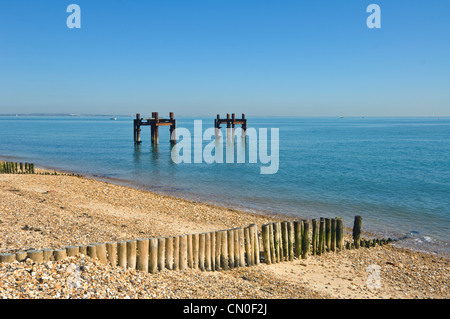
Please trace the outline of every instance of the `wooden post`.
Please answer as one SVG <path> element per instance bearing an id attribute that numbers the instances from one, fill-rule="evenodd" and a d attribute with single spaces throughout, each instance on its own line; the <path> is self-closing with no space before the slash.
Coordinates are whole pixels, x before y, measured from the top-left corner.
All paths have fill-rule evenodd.
<path id="1" fill-rule="evenodd" d="M 135 240 L 131 240 L 126 242 L 127 246 L 126 253 L 127 251 L 127 266 L 128 268 L 135 269 L 136 267 L 136 242 Z"/>
<path id="2" fill-rule="evenodd" d="M 187 235 L 182 235 L 184 236 L 180 236 L 180 270 L 184 270 L 187 269 L 188 262 L 187 259 L 187 252 L 188 252 L 187 248 L 188 246 Z"/>
<path id="3" fill-rule="evenodd" d="M 243 227 L 238 229 L 239 237 L 239 266 L 241 267 L 245 267 L 245 236 Z"/>
<path id="4" fill-rule="evenodd" d="M 136 263 L 137 265 L 136 267 L 138 270 L 148 272 L 149 270 L 149 240 L 147 239 L 137 239 L 137 254 L 136 259 L 137 259 Z M 152 257 L 151 255 L 150 258 Z"/>
<path id="5" fill-rule="evenodd" d="M 249 227 L 244 228 L 245 244 L 246 258 L 247 266 L 252 266 L 253 264 L 253 257 L 251 241 Z"/>
<path id="6" fill-rule="evenodd" d="M 100 262 L 106 264 L 108 260 L 107 259 L 106 247 L 105 243 L 95 243 L 96 249 L 97 258 L 98 258 Z"/>
<path id="7" fill-rule="evenodd" d="M 166 246 L 167 238 L 163 238 L 158 238 L 158 252 L 157 256 L 158 264 L 158 270 L 162 270 L 165 268 L 166 262 Z"/>
<path id="8" fill-rule="evenodd" d="M 147 254 L 148 272 L 149 272 L 153 274 L 157 273 L 158 269 L 158 238 L 150 238 L 146 243 L 147 247 L 144 246 L 143 249 L 147 248 L 148 256 Z"/>
<path id="9" fill-rule="evenodd" d="M 270 235 L 270 228 L 269 224 L 266 224 L 262 226 L 262 240 L 264 256 L 265 263 L 269 265 L 273 262 L 271 262 L 270 241 L 269 237 Z"/>
<path id="10" fill-rule="evenodd" d="M 73 257 L 79 255 L 79 247 L 77 246 L 70 246 L 66 247 L 66 253 L 68 257 Z"/>
<path id="11" fill-rule="evenodd" d="M 181 237 L 177 236 L 175 237 L 174 238 L 174 245 L 173 256 L 174 260 L 173 269 L 177 271 L 178 271 L 180 267 L 179 252 L 179 244 L 180 238 Z"/>
<path id="12" fill-rule="evenodd" d="M 97 258 L 96 250 L 96 246 L 94 245 L 88 245 L 87 248 L 87 256 L 89 256 L 92 260 L 93 258 L 93 260 Z"/>
<path id="13" fill-rule="evenodd" d="M 282 244 L 283 246 L 283 261 L 288 260 L 289 256 L 288 245 L 288 237 L 287 222 L 282 222 L 281 225 Z"/>
<path id="14" fill-rule="evenodd" d="M 188 234 L 187 237 L 187 263 L 189 268 L 194 268 L 193 261 L 193 236 L 192 234 Z"/>
<path id="15" fill-rule="evenodd" d="M 173 264 L 174 258 L 173 254 L 174 248 L 174 241 L 173 237 L 168 237 L 166 238 L 165 251 L 165 255 L 166 265 L 167 269 L 172 270 L 173 268 Z"/>
<path id="16" fill-rule="evenodd" d="M 199 267 L 199 251 L 200 247 L 199 238 L 199 234 L 194 234 L 193 237 L 193 267 L 194 269 L 198 269 Z"/>
<path id="17" fill-rule="evenodd" d="M 234 261 L 234 230 L 230 229 L 231 230 L 227 230 L 228 246 L 228 251 L 229 257 L 228 259 L 230 268 L 234 268 L 235 264 L 234 266 L 235 259 Z"/>
<path id="18" fill-rule="evenodd" d="M 270 254 L 272 264 L 277 262 L 276 255 L 275 247 L 274 234 L 274 223 L 270 223 L 272 224 L 269 224 L 269 236 Z"/>
<path id="19" fill-rule="evenodd" d="M 55 261 L 57 261 L 65 259 L 67 255 L 65 249 L 58 249 L 54 250 L 54 257 Z"/>
<path id="20" fill-rule="evenodd" d="M 326 218 L 325 221 L 325 230 L 326 246 L 326 250 L 328 253 L 331 249 L 331 220 L 330 218 Z"/>
<path id="21" fill-rule="evenodd" d="M 294 245 L 295 241 L 294 226 L 293 222 L 289 222 L 287 223 L 288 237 L 288 257 L 289 261 L 293 261 L 294 259 Z"/>
<path id="22" fill-rule="evenodd" d="M 220 270 L 221 264 L 221 245 L 222 247 L 221 238 L 221 233 L 220 231 L 216 231 L 215 234 L 215 248 L 216 246 L 215 253 L 215 271 Z"/>
<path id="23" fill-rule="evenodd" d="M 38 263 L 42 263 L 43 261 L 43 254 L 42 250 L 31 250 L 27 251 L 27 257 L 34 261 L 34 262 Z M 15 259 L 15 254 L 8 254 L 6 255 L 11 255 L 13 262 Z"/>
<path id="24" fill-rule="evenodd" d="M 303 225 L 302 244 L 302 259 L 307 259 L 309 250 L 310 250 L 310 222 L 306 220 L 304 222 L 303 220 Z"/>
<path id="25" fill-rule="evenodd" d="M 260 246 L 259 242 L 258 229 L 256 224 L 251 225 L 254 241 L 254 249 L 253 247 L 254 253 L 254 263 L 257 265 L 261 264 L 260 263 Z"/>
<path id="26" fill-rule="evenodd" d="M 118 256 L 118 263 L 119 267 L 125 268 L 126 270 L 127 266 L 127 243 L 124 241 L 120 241 L 122 242 L 118 242 L 118 248 L 117 246 Z M 89 253 L 89 246 L 88 248 L 88 255 Z"/>
<path id="27" fill-rule="evenodd" d="M 355 216 L 353 229 L 353 233 L 352 233 L 355 247 L 357 250 L 360 246 L 361 229 L 362 225 L 362 217 L 360 216 Z"/>
<path id="28" fill-rule="evenodd" d="M 318 245 L 318 235 L 319 237 L 318 230 L 318 223 L 317 219 L 312 219 L 312 255 L 316 255 L 317 253 L 318 248 L 317 243 Z"/>
<path id="29" fill-rule="evenodd" d="M 211 265 L 211 237 L 210 233 L 205 233 L 205 269 L 206 271 L 210 271 L 212 270 Z"/>
<path id="30" fill-rule="evenodd" d="M 295 258 L 299 259 L 301 255 L 302 251 L 302 236 L 303 222 L 301 221 L 294 221 L 294 243 L 295 241 L 294 248 L 294 254 Z"/>
<path id="31" fill-rule="evenodd" d="M 202 271 L 206 270 L 205 269 L 205 252 L 206 246 L 205 239 L 205 235 L 206 234 L 202 233 L 200 234 L 199 235 L 199 269 Z"/>
<path id="32" fill-rule="evenodd" d="M 14 263 L 12 262 L 16 261 L 16 255 L 12 253 L 1 253 L 0 256 L 0 263 Z"/>
<path id="33" fill-rule="evenodd" d="M 27 252 L 25 251 L 18 251 L 20 252 L 16 252 L 15 255 L 16 260 L 19 262 L 25 261 L 27 257 Z M 65 250 L 61 250 L 64 251 L 65 253 Z M 54 255 L 54 252 L 53 253 Z"/>
<path id="34" fill-rule="evenodd" d="M 112 266 L 116 266 L 117 264 L 117 243 L 113 242 L 107 242 L 106 245 L 106 249 L 108 257 L 108 261 L 110 262 Z"/>
<path id="35" fill-rule="evenodd" d="M 343 223 L 343 219 L 340 217 L 336 217 L 336 241 L 337 247 L 339 250 L 343 250 L 344 248 L 344 238 Z"/>
<path id="36" fill-rule="evenodd" d="M 86 256 L 87 254 L 87 246 L 85 245 L 80 245 L 79 248 L 80 254 Z"/>
<path id="37" fill-rule="evenodd" d="M 227 270 L 229 269 L 228 256 L 228 241 L 227 230 L 226 232 L 225 230 L 221 232 L 221 261 L 220 263 L 223 270 Z"/>
<path id="38" fill-rule="evenodd" d="M 53 251 L 55 250 L 51 249 L 47 248 L 48 249 L 42 249 L 43 255 L 43 261 L 51 261 L 53 256 Z"/>
<path id="39" fill-rule="evenodd" d="M 335 252 L 336 250 L 336 219 L 332 218 L 334 219 L 331 219 L 331 243 L 330 247 L 331 251 Z"/>
<path id="40" fill-rule="evenodd" d="M 216 268 L 215 264 L 216 258 L 215 251 L 216 253 L 216 239 L 215 232 L 211 232 L 210 234 L 211 248 L 211 269 L 213 272 Z"/>
<path id="41" fill-rule="evenodd" d="M 322 255 L 324 253 L 325 249 L 325 221 L 323 217 L 320 218 L 319 231 L 319 242 L 318 251 L 318 255 Z"/>

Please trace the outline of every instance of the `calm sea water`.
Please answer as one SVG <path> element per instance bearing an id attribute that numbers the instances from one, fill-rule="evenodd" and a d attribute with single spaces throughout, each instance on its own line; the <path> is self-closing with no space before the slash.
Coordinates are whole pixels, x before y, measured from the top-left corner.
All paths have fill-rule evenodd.
<path id="1" fill-rule="evenodd" d="M 355 215 L 363 215 L 363 229 L 384 237 L 402 238 L 397 245 L 448 255 L 450 247 L 450 118 L 275 118 L 249 118 L 248 126 L 256 128 L 279 128 L 280 140 L 279 171 L 272 175 L 260 175 L 260 164 L 176 164 L 171 160 L 168 128 L 160 127 L 160 143 L 158 147 L 151 147 L 149 127 L 142 127 L 142 144 L 137 147 L 133 144 L 132 118 L 122 118 L 112 121 L 107 117 L 0 117 L 0 157 L 10 156 L 39 165 L 115 179 L 120 182 L 191 199 L 230 205 L 254 211 L 266 211 L 310 218 L 343 216 L 346 225 L 351 226 Z M 187 128 L 193 133 L 194 119 L 203 119 L 204 130 L 214 124 L 212 118 L 177 118 L 177 126 Z"/>

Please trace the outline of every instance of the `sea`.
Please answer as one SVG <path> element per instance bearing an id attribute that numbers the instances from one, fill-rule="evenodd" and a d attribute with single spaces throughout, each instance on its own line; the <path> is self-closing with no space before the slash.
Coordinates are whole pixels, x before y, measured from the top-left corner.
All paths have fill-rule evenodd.
<path id="1" fill-rule="evenodd" d="M 0 159 L 33 163 L 41 167 L 82 174 L 89 177 L 195 201 L 211 203 L 262 214 L 280 214 L 301 219 L 343 217 L 345 226 L 352 227 L 355 215 L 363 217 L 363 230 L 379 238 L 394 238 L 396 246 L 447 256 L 450 252 L 450 117 L 248 117 L 248 131 L 254 131 L 259 142 L 256 153 L 249 138 L 244 145 L 246 160 L 238 162 L 236 149 L 234 161 L 212 162 L 193 158 L 195 141 L 205 152 L 212 141 L 195 134 L 194 124 L 201 120 L 203 131 L 214 126 L 214 117 L 177 117 L 177 128 L 192 135 L 181 135 L 176 146 L 170 144 L 168 127 L 159 127 L 159 145 L 152 145 L 149 126 L 141 126 L 141 144 L 135 145 L 133 138 L 133 116 L 21 116 L 0 116 Z M 272 174 L 261 174 L 261 167 L 268 166 L 259 155 L 256 162 L 250 160 L 250 153 L 259 154 L 267 144 L 267 155 L 276 156 L 278 165 Z M 215 144 L 215 151 L 228 146 L 226 128 L 221 128 L 223 143 Z M 271 137 L 277 137 L 276 147 L 272 142 Z M 239 147 L 237 141 L 228 150 Z M 181 154 L 186 160 L 178 164 Z M 267 139 L 261 133 L 266 129 Z M 189 164 L 189 150 L 192 158 Z"/>

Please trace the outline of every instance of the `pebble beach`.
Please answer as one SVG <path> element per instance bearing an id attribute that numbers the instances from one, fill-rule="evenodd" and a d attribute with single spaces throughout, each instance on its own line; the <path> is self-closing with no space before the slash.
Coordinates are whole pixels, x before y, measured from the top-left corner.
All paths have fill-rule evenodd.
<path id="1" fill-rule="evenodd" d="M 239 298 L 264 299 L 293 299 L 351 298 L 388 299 L 419 298 L 446 299 L 450 296 L 449 289 L 450 280 L 449 261 L 446 257 L 407 250 L 390 245 L 349 250 L 269 265 L 262 263 L 256 266 L 232 269 L 228 271 L 207 272 L 191 269 L 180 271 L 163 270 L 155 274 L 123 269 L 100 263 L 85 256 L 71 257 L 61 261 L 52 261 L 36 264 L 31 261 L 0 264 L 0 298 L 12 299 L 25 298 L 117 298 L 184 299 L 188 298 L 217 299 Z M 57 249 L 73 245 L 87 245 L 94 242 L 103 242 L 155 237 L 163 237 L 248 226 L 252 224 L 260 225 L 274 221 L 289 220 L 289 217 L 257 214 L 158 194 L 89 178 L 65 175 L 21 174 L 0 174 L 0 253 L 6 253 L 47 248 Z M 38 169 L 38 173 L 46 172 Z"/>

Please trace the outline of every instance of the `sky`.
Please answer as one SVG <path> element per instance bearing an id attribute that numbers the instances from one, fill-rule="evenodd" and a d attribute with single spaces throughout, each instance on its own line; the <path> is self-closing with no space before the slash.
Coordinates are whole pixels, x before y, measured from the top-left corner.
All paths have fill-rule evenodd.
<path id="1" fill-rule="evenodd" d="M 0 2 L 0 113 L 148 114 L 154 111 L 164 114 L 171 111 L 180 116 L 214 116 L 219 113 L 244 113 L 248 116 L 450 116 L 450 1 L 422 0 L 371 0 L 157 0 L 16 0 Z M 373 3 L 381 7 L 381 29 L 367 28 L 367 6 Z M 68 29 L 66 21 L 69 14 L 66 10 L 71 3 L 81 7 L 81 28 Z"/>

